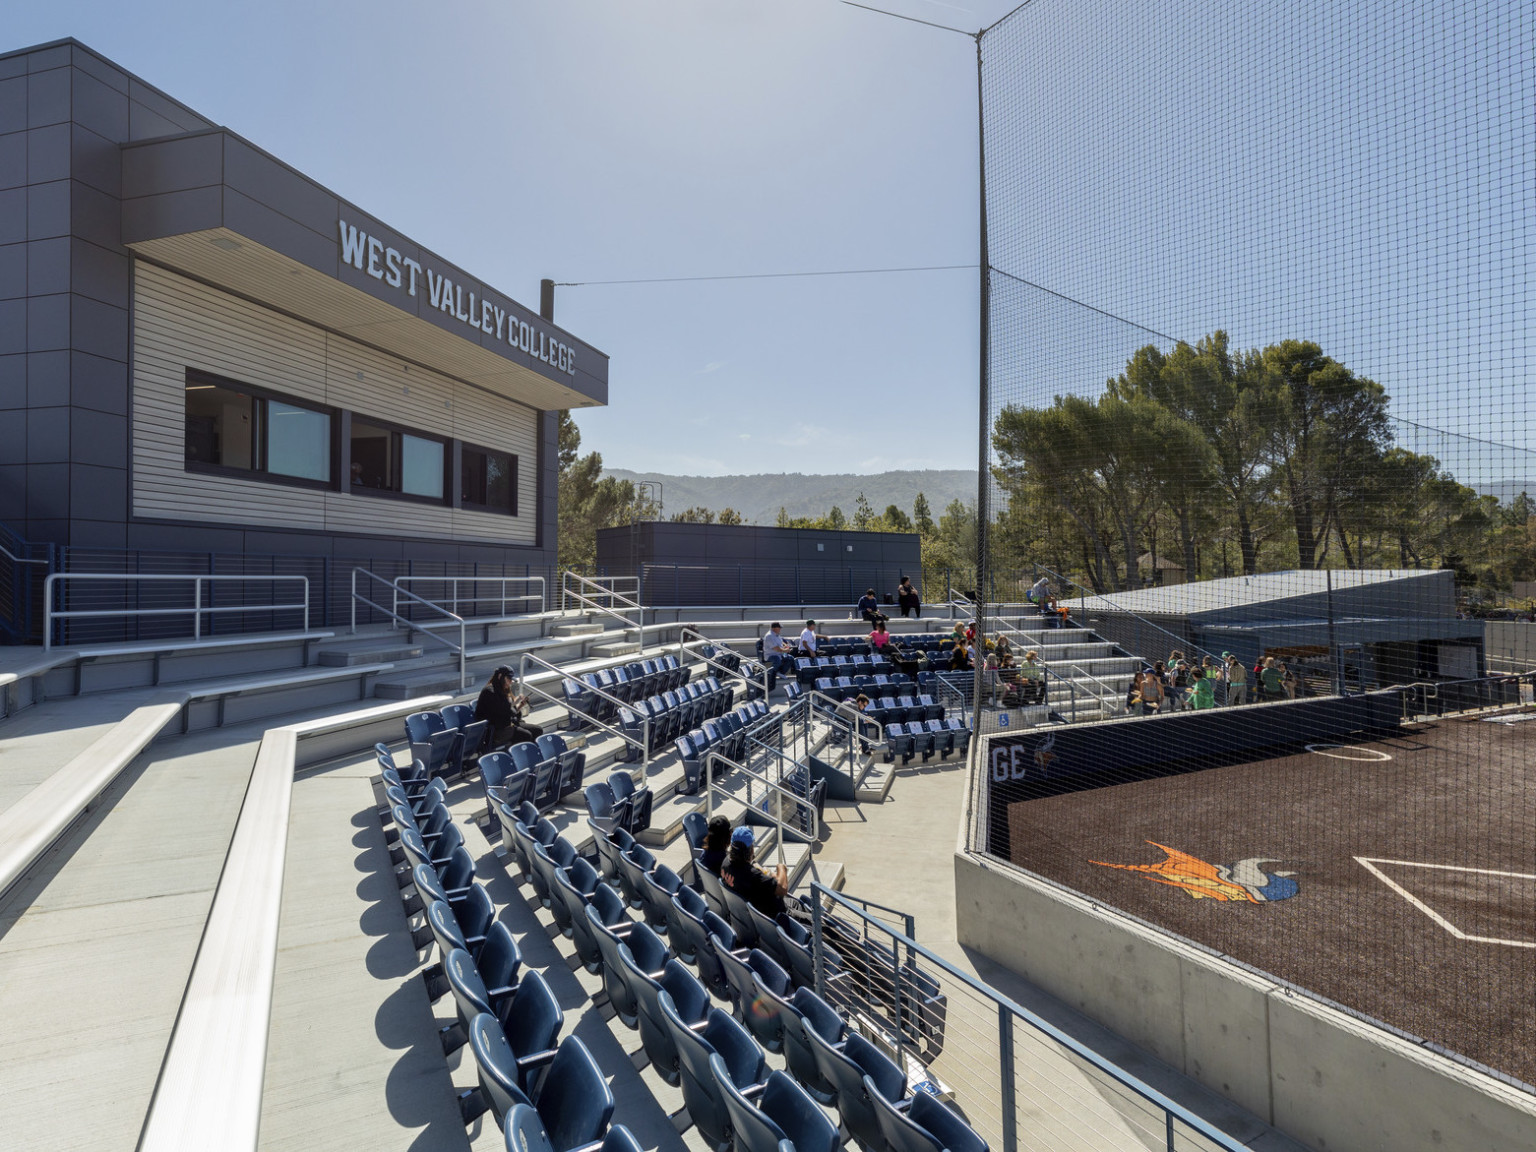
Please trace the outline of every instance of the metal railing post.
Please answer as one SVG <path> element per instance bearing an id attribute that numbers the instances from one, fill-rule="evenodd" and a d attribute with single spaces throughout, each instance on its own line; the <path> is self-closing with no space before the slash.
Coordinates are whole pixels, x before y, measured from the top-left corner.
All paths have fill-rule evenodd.
<path id="1" fill-rule="evenodd" d="M 202 580 L 201 576 L 196 576 L 194 580 L 194 640 L 201 640 L 201 594 Z"/>
<path id="2" fill-rule="evenodd" d="M 1006 1005 L 998 1003 L 998 1043 L 1000 1074 L 1000 1102 L 1002 1113 L 1003 1152 L 1016 1152 L 1018 1145 L 1016 1087 L 1014 1052 L 1013 1017 Z"/>

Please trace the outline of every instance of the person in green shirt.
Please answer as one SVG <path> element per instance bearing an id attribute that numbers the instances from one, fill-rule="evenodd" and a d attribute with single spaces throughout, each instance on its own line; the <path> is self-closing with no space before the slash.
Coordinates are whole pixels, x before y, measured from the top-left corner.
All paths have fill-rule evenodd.
<path id="1" fill-rule="evenodd" d="M 1265 657 L 1260 677 L 1264 691 L 1265 700 L 1278 700 L 1287 698 L 1284 689 L 1285 668 L 1272 657 Z"/>
<path id="2" fill-rule="evenodd" d="M 1188 692 L 1191 707 L 1197 710 L 1215 708 L 1214 678 L 1202 669 L 1192 670 L 1192 685 Z"/>

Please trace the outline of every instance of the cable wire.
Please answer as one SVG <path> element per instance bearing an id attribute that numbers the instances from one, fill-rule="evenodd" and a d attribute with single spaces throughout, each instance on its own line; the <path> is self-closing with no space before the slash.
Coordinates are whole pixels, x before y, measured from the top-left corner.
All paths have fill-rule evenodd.
<path id="1" fill-rule="evenodd" d="M 557 282 L 557 287 L 595 286 L 716 281 L 861 275 L 960 270 L 975 270 L 976 264 L 953 264 L 937 266 L 921 266 L 843 270 L 830 270 L 743 274 L 626 279 L 574 282 Z"/>

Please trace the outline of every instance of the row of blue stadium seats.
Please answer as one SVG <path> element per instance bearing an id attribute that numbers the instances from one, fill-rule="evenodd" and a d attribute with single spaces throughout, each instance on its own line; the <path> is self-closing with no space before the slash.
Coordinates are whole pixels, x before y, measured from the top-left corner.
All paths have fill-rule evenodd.
<path id="1" fill-rule="evenodd" d="M 678 734 L 724 714 L 731 706 L 735 689 L 720 683 L 716 677 L 710 676 L 659 695 L 633 701 L 618 712 L 617 722 L 621 731 L 639 744 L 645 744 L 648 720 L 649 751 L 653 754 L 674 740 Z M 622 761 L 640 759 L 640 754 L 635 745 L 625 743 L 617 757 Z"/>
<path id="2" fill-rule="evenodd" d="M 794 662 L 796 678 L 802 685 L 808 685 L 819 677 L 830 676 L 835 677 L 844 675 L 855 676 L 892 674 L 894 669 L 890 660 L 884 656 L 860 656 L 839 656 L 797 657 Z"/>
<path id="3" fill-rule="evenodd" d="M 441 711 L 413 713 L 405 718 L 406 738 L 410 745 L 412 759 L 422 761 L 430 775 L 460 776 L 471 768 L 485 741 L 488 726 L 487 722 L 474 720 L 474 708 L 466 703 L 445 706 Z"/>
<path id="4" fill-rule="evenodd" d="M 586 766 L 586 753 L 578 749 L 570 749 L 560 734 L 548 733 L 538 737 L 536 741 L 513 744 L 508 749 L 480 756 L 477 761 L 486 793 L 488 814 L 493 812 L 496 804 L 505 802 L 517 805 L 527 800 L 542 812 L 552 808 L 566 796 L 580 789 Z"/>
<path id="5" fill-rule="evenodd" d="M 965 722 L 957 718 L 949 718 L 944 720 L 908 721 L 904 723 L 890 723 L 885 726 L 885 762 L 890 763 L 899 755 L 903 765 L 910 763 L 914 756 L 920 754 L 922 761 L 927 762 L 935 753 L 944 759 L 957 750 L 963 755 L 968 747 L 971 733 Z"/>
<path id="6" fill-rule="evenodd" d="M 378 751 L 387 795 L 407 800 L 390 808 L 404 865 L 400 885 L 416 888 L 407 911 L 426 910 L 426 927 L 438 945 L 441 961 L 422 973 L 433 1002 L 452 993 L 457 1020 L 439 1031 L 445 1056 L 468 1043 L 477 1067 L 478 1087 L 460 1095 L 461 1115 L 467 1125 L 489 1109 L 503 1127 L 505 1146 L 512 1152 L 575 1152 L 640 1152 L 638 1141 L 621 1125 L 609 1127 L 616 1103 L 601 1070 L 584 1044 L 573 1035 L 556 1044 L 565 1016 L 540 973 L 521 971 L 522 955 L 509 930 L 500 921 L 441 799 L 443 784 L 415 764 L 402 776 L 385 746 Z M 432 805 L 421 818 L 416 814 L 421 804 Z"/>
<path id="7" fill-rule="evenodd" d="M 722 888 L 714 876 L 695 868 L 699 876 L 714 880 L 715 897 L 703 897 L 620 829 L 609 836 L 593 824 L 601 874 L 544 819 L 531 827 L 518 821 L 513 851 L 540 904 L 550 910 L 560 931 L 571 936 L 586 967 L 603 973 L 605 990 L 622 1023 L 638 1030 L 650 1063 L 668 1083 L 681 1086 L 688 1115 L 713 1147 L 779 1152 L 781 1142 L 831 1151 L 843 1141 L 811 1101 L 834 1105 L 868 1152 L 939 1152 L 944 1148 L 983 1152 L 986 1146 L 952 1113 L 930 1119 L 930 1129 L 909 1120 L 916 1098 L 905 1098 L 905 1074 L 816 994 L 809 933 L 803 923 L 786 915 L 772 921 Z M 909 967 L 901 994 L 910 1021 L 942 1033 L 944 1002 L 935 984 Z M 894 957 L 880 957 L 846 973 L 836 952 L 825 949 L 822 974 L 832 986 L 854 979 L 889 983 Z M 784 1052 L 790 1075 L 769 1073 L 762 1050 Z M 701 812 L 687 817 L 690 844 L 699 844 L 705 825 Z M 865 1103 L 863 1077 L 877 1075 L 881 1101 Z M 876 1111 L 891 1114 L 894 1138 L 886 1139 Z M 712 1005 L 707 987 L 730 1005 L 730 1013 Z M 622 896 L 617 899 L 605 877 L 618 879 Z M 642 911 L 642 922 L 630 920 L 627 909 Z M 850 937 L 846 949 L 857 952 L 859 941 Z M 697 965 L 697 979 L 684 965 Z"/>
<path id="8" fill-rule="evenodd" d="M 568 707 L 568 728 L 575 729 L 586 726 L 591 718 L 606 722 L 616 717 L 619 707 L 597 691 L 625 703 L 680 688 L 690 680 L 691 670 L 681 665 L 675 656 L 666 656 L 632 662 L 622 667 L 610 668 L 566 678 L 562 684 L 563 697 Z"/>
<path id="9" fill-rule="evenodd" d="M 772 712 L 766 701 L 755 699 L 714 720 L 707 721 L 675 738 L 672 743 L 681 761 L 685 779 L 680 792 L 685 795 L 696 795 L 703 785 L 704 762 L 710 752 L 714 751 L 731 760 L 742 761 L 750 738 L 771 739 L 776 735 L 776 726 L 782 724 L 782 717 Z"/>

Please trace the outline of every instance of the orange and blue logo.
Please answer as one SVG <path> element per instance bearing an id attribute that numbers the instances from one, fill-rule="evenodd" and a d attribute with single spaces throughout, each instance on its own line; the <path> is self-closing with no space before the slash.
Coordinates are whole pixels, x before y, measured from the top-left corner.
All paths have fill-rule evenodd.
<path id="1" fill-rule="evenodd" d="M 1265 903 L 1289 898 L 1298 894 L 1299 886 L 1292 873 L 1265 869 L 1262 865 L 1277 862 L 1267 858 L 1247 858 L 1228 865 L 1213 865 L 1182 851 L 1151 841 L 1146 842 L 1164 851 L 1165 859 L 1155 864 L 1120 864 L 1089 860 L 1099 866 L 1140 873 L 1155 882 L 1184 890 L 1194 899 L 1212 899 L 1225 902 Z"/>

